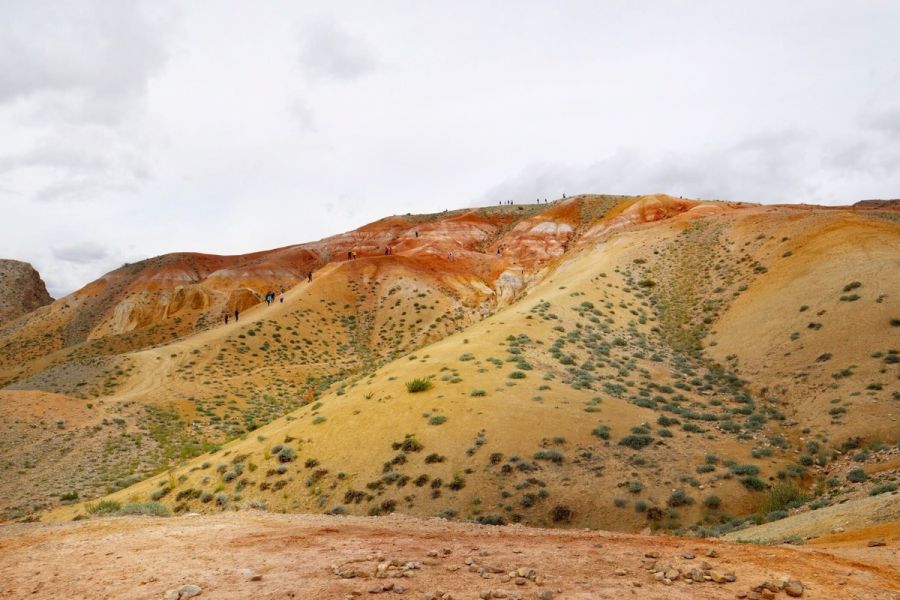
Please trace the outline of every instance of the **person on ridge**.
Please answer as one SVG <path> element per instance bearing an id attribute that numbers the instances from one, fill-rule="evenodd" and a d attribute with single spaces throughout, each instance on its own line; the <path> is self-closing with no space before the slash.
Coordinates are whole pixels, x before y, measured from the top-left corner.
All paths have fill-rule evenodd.
<path id="1" fill-rule="evenodd" d="M 312 282 L 313 274 L 311 270 L 309 273 L 308 271 L 308 282 L 310 283 Z"/>
<path id="2" fill-rule="evenodd" d="M 234 318 L 235 322 L 238 322 L 239 318 L 239 310 L 236 308 L 234 311 Z"/>

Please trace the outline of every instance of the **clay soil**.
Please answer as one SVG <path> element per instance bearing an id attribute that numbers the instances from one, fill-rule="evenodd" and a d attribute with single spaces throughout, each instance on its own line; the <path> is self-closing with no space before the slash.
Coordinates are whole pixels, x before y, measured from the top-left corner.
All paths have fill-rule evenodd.
<path id="1" fill-rule="evenodd" d="M 804 598 L 900 598 L 900 562 L 896 540 L 888 536 L 887 545 L 869 548 L 866 539 L 844 540 L 833 546 L 800 547 L 735 544 L 706 540 L 584 531 L 485 526 L 394 516 L 374 518 L 234 512 L 210 516 L 186 516 L 174 518 L 125 517 L 52 524 L 17 524 L 0 527 L 0 598 L 162 599 L 166 590 L 190 583 L 202 587 L 201 599 L 340 599 L 352 595 L 362 598 L 420 598 L 440 590 L 458 599 L 475 599 L 482 591 L 500 589 L 521 594 L 523 599 L 535 599 L 548 589 L 556 599 L 643 598 L 732 598 L 762 581 L 787 577 L 804 582 Z M 646 552 L 659 552 L 660 560 L 682 568 L 709 562 L 715 571 L 736 574 L 736 582 L 728 584 L 677 582 L 666 587 L 640 566 Z M 522 567 L 535 568 L 543 585 L 503 583 L 499 574 L 485 578 L 469 570 L 465 560 L 509 571 Z M 408 578 L 374 579 L 377 560 L 421 561 L 423 565 Z M 370 594 L 372 587 L 390 583 L 405 587 L 404 593 Z M 359 575 L 343 579 L 333 573 L 333 564 L 352 567 Z M 705 557 L 711 547 L 718 553 L 716 558 Z M 684 559 L 684 552 L 695 553 L 696 559 Z"/>

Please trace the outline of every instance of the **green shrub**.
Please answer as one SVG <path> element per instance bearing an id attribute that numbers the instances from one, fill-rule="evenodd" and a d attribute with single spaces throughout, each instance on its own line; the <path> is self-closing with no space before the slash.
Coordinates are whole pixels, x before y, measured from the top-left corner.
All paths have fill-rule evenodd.
<path id="1" fill-rule="evenodd" d="M 627 446 L 635 450 L 639 450 L 651 444 L 653 440 L 651 436 L 647 435 L 629 435 L 619 440 L 619 445 Z"/>
<path id="2" fill-rule="evenodd" d="M 761 491 L 766 488 L 766 484 L 762 480 L 755 476 L 749 476 L 741 479 L 740 482 L 747 488 L 752 491 Z"/>
<path id="3" fill-rule="evenodd" d="M 84 507 L 88 515 L 111 515 L 118 514 L 122 507 L 121 503 L 113 500 L 102 500 L 95 504 L 88 504 Z"/>
<path id="4" fill-rule="evenodd" d="M 604 440 L 610 440 L 610 431 L 608 425 L 600 425 L 591 431 L 592 435 Z"/>
<path id="5" fill-rule="evenodd" d="M 553 450 L 540 450 L 542 451 L 535 452 L 533 456 L 536 460 L 543 460 L 550 461 L 556 464 L 561 464 L 564 460 L 564 455 L 557 451 Z"/>
<path id="6" fill-rule="evenodd" d="M 512 371 L 508 376 L 509 378 L 514 379 L 523 379 L 527 376 L 524 372 L 520 371 Z"/>
<path id="7" fill-rule="evenodd" d="M 692 497 L 682 490 L 676 490 L 671 493 L 667 500 L 667 505 L 674 508 L 676 507 L 690 505 L 694 503 L 694 499 Z"/>
<path id="8" fill-rule="evenodd" d="M 898 489 L 898 484 L 894 483 L 888 483 L 872 488 L 869 492 L 869 496 L 874 496 L 885 493 L 892 492 Z"/>
<path id="9" fill-rule="evenodd" d="M 421 392 L 426 391 L 432 388 L 432 384 L 430 380 L 426 378 L 417 378 L 410 381 L 406 382 L 406 387 L 409 393 L 417 393 Z"/>
<path id="10" fill-rule="evenodd" d="M 647 502 L 643 500 L 637 500 L 634 505 L 635 511 L 639 513 L 643 513 L 647 511 L 648 506 Z"/>
<path id="11" fill-rule="evenodd" d="M 123 515 L 147 515 L 152 516 L 167 517 L 171 514 L 168 508 L 164 505 L 157 502 L 148 502 L 146 503 L 132 503 L 124 505 L 120 510 L 118 514 Z"/>
<path id="12" fill-rule="evenodd" d="M 474 389 L 470 392 L 470 396 L 475 397 L 483 397 L 487 395 L 486 391 L 482 389 Z"/>
<path id="13" fill-rule="evenodd" d="M 295 457 L 295 451 L 291 448 L 283 445 L 277 455 L 279 462 L 283 463 L 287 463 L 293 461 Z"/>
<path id="14" fill-rule="evenodd" d="M 776 511 L 781 511 L 792 507 L 805 501 L 807 497 L 803 490 L 793 482 L 783 482 L 774 486 L 768 493 L 761 507 L 762 513 L 770 513 Z"/>
<path id="15" fill-rule="evenodd" d="M 434 415 L 429 418 L 428 423 L 435 426 L 441 425 L 447 421 L 447 417 L 443 415 Z"/>
<path id="16" fill-rule="evenodd" d="M 731 466 L 731 470 L 734 474 L 739 475 L 749 475 L 753 476 L 758 475 L 759 469 L 756 465 L 748 464 L 736 464 Z"/>
<path id="17" fill-rule="evenodd" d="M 713 510 L 718 509 L 721 505 L 721 500 L 718 496 L 710 495 L 704 498 L 703 503 L 705 507 Z"/>
<path id="18" fill-rule="evenodd" d="M 855 468 L 848 472 L 847 476 L 847 480 L 854 483 L 861 483 L 867 481 L 868 477 L 863 469 L 859 468 Z"/>

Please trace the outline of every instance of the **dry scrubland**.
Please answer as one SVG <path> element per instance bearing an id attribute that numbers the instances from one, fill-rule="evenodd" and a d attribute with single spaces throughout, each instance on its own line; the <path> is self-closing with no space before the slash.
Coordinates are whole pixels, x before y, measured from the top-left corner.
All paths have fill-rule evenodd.
<path id="1" fill-rule="evenodd" d="M 900 397 L 898 347 L 900 322 L 900 219 L 896 210 L 775 207 L 687 201 L 661 196 L 630 198 L 592 196 L 546 205 L 391 218 L 330 240 L 244 257 L 173 255 L 123 269 L 0 330 L 0 379 L 4 380 L 2 441 L 4 516 L 66 521 L 126 512 L 215 513 L 253 507 L 276 511 L 365 515 L 406 514 L 503 524 L 751 535 L 751 526 L 870 497 L 889 507 L 865 527 L 896 520 Z M 252 303 L 286 281 L 286 300 L 271 307 Z M 221 312 L 239 304 L 243 310 L 239 323 L 221 324 Z M 794 543 L 831 532 L 785 532 Z M 347 248 L 359 248 L 358 260 L 345 261 Z M 312 284 L 303 276 L 315 267 Z"/>

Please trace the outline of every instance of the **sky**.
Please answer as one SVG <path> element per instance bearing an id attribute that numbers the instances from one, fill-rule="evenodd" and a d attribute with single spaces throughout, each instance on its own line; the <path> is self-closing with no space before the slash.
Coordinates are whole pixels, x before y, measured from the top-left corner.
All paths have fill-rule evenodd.
<path id="1" fill-rule="evenodd" d="M 0 257 L 29 261 L 40 271 L 54 297 L 65 295 L 124 263 L 172 251 L 238 254 L 319 239 L 387 216 L 586 193 L 644 194 L 661 192 L 692 197 L 772 203 L 847 204 L 865 198 L 900 198 L 900 1 L 804 1 L 552 0 L 320 2 L 45 0 L 0 0 Z"/>

